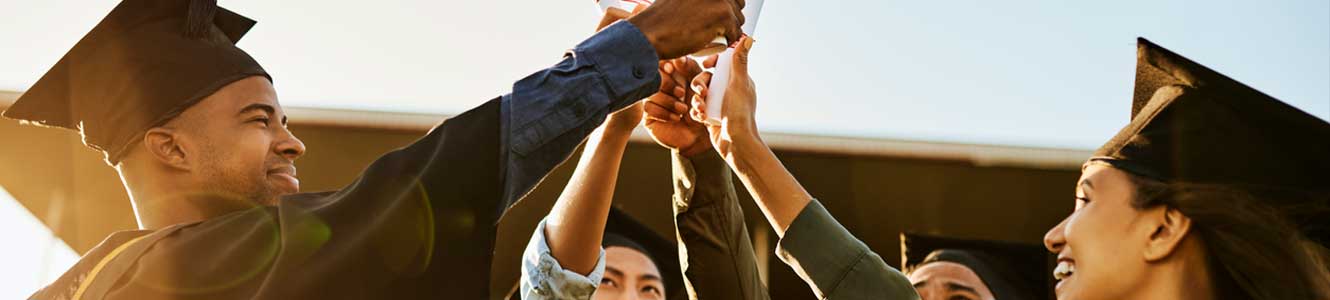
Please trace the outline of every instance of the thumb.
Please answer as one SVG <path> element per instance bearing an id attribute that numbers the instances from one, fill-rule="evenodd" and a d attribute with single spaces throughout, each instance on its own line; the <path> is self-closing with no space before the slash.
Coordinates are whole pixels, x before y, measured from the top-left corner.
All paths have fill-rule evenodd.
<path id="1" fill-rule="evenodd" d="M 732 67 L 732 72 L 735 74 L 739 74 L 742 76 L 747 76 L 748 72 L 748 63 L 749 53 L 753 45 L 754 41 L 751 36 L 744 35 L 740 40 L 733 54 Z"/>

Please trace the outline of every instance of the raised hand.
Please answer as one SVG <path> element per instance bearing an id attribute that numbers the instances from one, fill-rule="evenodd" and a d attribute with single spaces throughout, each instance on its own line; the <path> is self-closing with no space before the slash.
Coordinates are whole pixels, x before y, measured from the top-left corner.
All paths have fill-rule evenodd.
<path id="1" fill-rule="evenodd" d="M 643 109 L 646 113 L 645 126 L 653 139 L 659 144 L 667 148 L 678 151 L 686 156 L 691 156 L 708 150 L 711 146 L 704 124 L 698 122 L 687 116 L 689 107 L 682 99 L 687 99 L 692 94 L 691 90 L 685 88 L 694 77 L 702 72 L 701 67 L 694 61 L 685 57 L 661 62 L 660 71 L 663 79 L 660 92 L 647 99 Z"/>
<path id="2" fill-rule="evenodd" d="M 628 21 L 641 30 L 655 48 L 660 59 L 670 59 L 696 52 L 706 47 L 718 36 L 724 36 L 730 41 L 736 41 L 742 33 L 740 27 L 744 21 L 742 10 L 745 4 L 745 0 L 658 0 L 642 12 L 629 18 Z"/>
<path id="3" fill-rule="evenodd" d="M 753 44 L 751 37 L 744 36 L 739 42 L 734 55 L 730 78 L 724 97 L 725 102 L 722 108 L 719 125 L 707 125 L 712 144 L 723 157 L 729 157 L 731 153 L 730 145 L 738 138 L 744 138 L 760 140 L 758 135 L 754 117 L 756 106 L 755 86 L 748 72 L 748 57 Z M 706 104 L 711 76 L 711 72 L 704 72 L 692 80 L 692 89 L 696 92 L 690 102 L 692 106 L 689 111 L 691 118 L 698 122 L 707 119 L 706 110 Z M 716 56 L 712 56 L 705 61 L 704 65 L 709 68 L 715 64 Z"/>

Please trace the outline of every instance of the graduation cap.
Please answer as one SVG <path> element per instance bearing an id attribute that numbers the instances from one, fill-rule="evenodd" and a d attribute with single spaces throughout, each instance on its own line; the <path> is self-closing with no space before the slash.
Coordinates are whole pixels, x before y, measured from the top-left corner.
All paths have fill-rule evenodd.
<path id="1" fill-rule="evenodd" d="M 11 106 L 2 114 L 6 117 L 44 126 L 64 128 L 81 132 L 85 145 L 103 152 L 108 163 L 116 165 L 133 143 L 152 127 L 162 125 L 181 112 L 229 83 L 251 76 L 268 76 L 261 66 L 235 44 L 256 22 L 218 6 L 215 0 L 123 0 Z"/>
<path id="2" fill-rule="evenodd" d="M 1051 270 L 1049 253 L 1040 245 L 995 241 L 961 239 L 912 233 L 901 233 L 903 269 L 910 272 L 930 263 L 939 262 L 952 262 L 968 267 L 980 278 L 998 300 L 1048 299 L 1051 294 L 1049 275 Z"/>
<path id="3" fill-rule="evenodd" d="M 1143 39 L 1138 39 L 1138 55 L 1135 87 L 1130 122 L 1115 136 L 1095 152 L 1092 161 L 1101 161 L 1128 172 L 1164 182 L 1217 184 L 1282 195 L 1300 195 L 1293 197 L 1264 197 L 1258 199 L 1276 208 L 1308 207 L 1308 202 L 1317 202 L 1322 207 L 1330 196 L 1330 124 L 1239 82 Z M 1292 219 L 1308 236 L 1323 243 L 1330 242 L 1330 232 L 1325 223 L 1330 216 L 1321 208 Z"/>
<path id="4" fill-rule="evenodd" d="M 683 279 L 679 263 L 678 252 L 674 242 L 665 238 L 619 209 L 612 207 L 607 219 L 603 241 L 603 247 L 625 247 L 646 254 L 658 268 L 662 277 L 667 298 L 672 299 L 684 299 Z"/>

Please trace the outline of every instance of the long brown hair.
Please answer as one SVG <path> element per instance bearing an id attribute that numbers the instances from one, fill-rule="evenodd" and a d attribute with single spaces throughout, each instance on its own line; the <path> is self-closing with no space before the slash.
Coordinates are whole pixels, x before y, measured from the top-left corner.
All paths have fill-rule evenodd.
<path id="1" fill-rule="evenodd" d="M 1300 217 L 1305 216 L 1325 216 L 1330 209 L 1330 195 L 1321 195 L 1292 191 L 1281 191 L 1213 184 L 1167 183 L 1128 173 L 1137 187 L 1132 205 L 1138 209 L 1164 205 L 1178 210 L 1194 222 L 1192 229 L 1202 241 L 1215 294 L 1224 299 L 1279 300 L 1316 299 L 1330 299 L 1330 251 L 1303 233 L 1309 230 L 1323 230 L 1330 220 Z M 1295 207 L 1291 205 L 1277 207 L 1268 203 L 1299 203 Z"/>

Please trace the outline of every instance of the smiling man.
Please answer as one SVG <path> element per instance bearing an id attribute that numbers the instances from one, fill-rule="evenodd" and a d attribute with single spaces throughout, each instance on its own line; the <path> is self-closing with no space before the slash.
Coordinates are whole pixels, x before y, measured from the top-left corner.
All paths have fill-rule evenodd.
<path id="1" fill-rule="evenodd" d="M 147 130 L 140 142 L 128 147 L 116 167 L 132 199 L 141 228 L 161 228 L 174 224 L 197 221 L 251 207 L 278 204 L 279 197 L 299 192 L 299 183 L 294 161 L 306 151 L 304 145 L 285 128 L 287 121 L 269 80 L 263 76 L 250 76 L 229 84 L 184 110 L 164 124 Z"/>
<path id="2" fill-rule="evenodd" d="M 130 194 L 141 229 L 112 234 L 52 284 L 33 295 L 33 299 L 486 299 L 497 218 L 567 156 L 607 115 L 659 89 L 658 61 L 698 51 L 718 35 L 737 40 L 742 0 L 664 0 L 628 20 L 615 23 L 573 47 L 562 60 L 513 84 L 512 91 L 444 122 L 416 142 L 378 158 L 350 185 L 334 192 L 300 193 L 294 162 L 305 152 L 304 145 L 285 128 L 286 118 L 266 70 L 235 44 L 255 22 L 217 6 L 214 0 L 126 0 L 121 2 L 3 114 L 30 123 L 79 131 L 88 146 L 104 153 L 108 164 L 116 168 Z"/>

